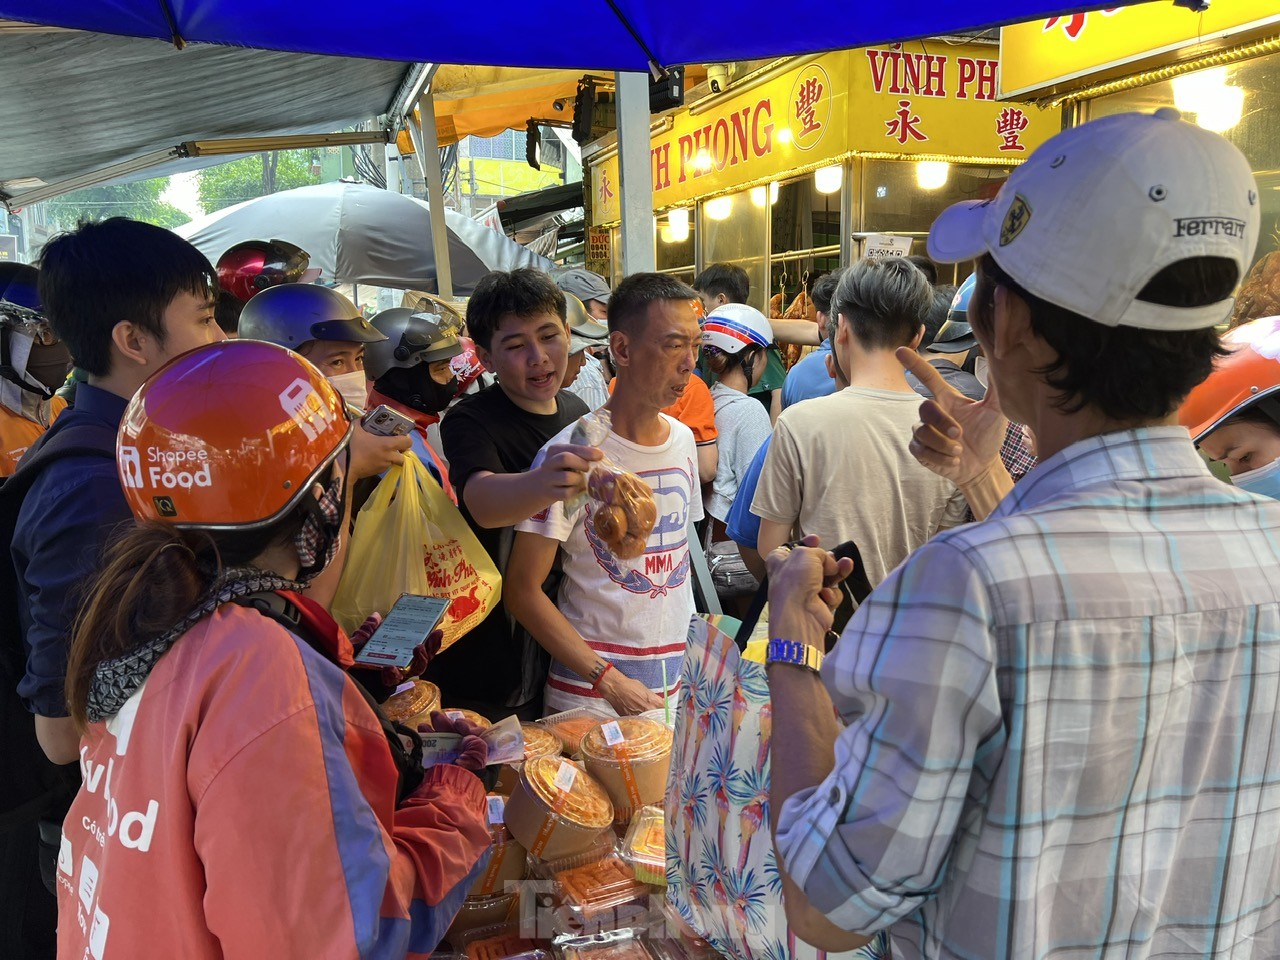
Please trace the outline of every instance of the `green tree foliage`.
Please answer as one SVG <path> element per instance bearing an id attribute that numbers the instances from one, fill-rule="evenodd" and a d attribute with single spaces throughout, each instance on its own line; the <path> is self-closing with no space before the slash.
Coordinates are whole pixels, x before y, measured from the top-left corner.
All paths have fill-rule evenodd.
<path id="1" fill-rule="evenodd" d="M 46 202 L 50 210 L 62 229 L 70 229 L 82 221 L 95 221 L 121 215 L 167 228 L 176 227 L 189 221 L 190 217 L 177 208 L 159 198 L 170 182 L 168 177 L 126 183 L 89 187 Z"/>
<path id="2" fill-rule="evenodd" d="M 206 213 L 212 213 L 238 203 L 281 191 L 320 183 L 320 176 L 312 173 L 312 150 L 293 150 L 257 154 L 206 169 L 200 175 L 198 191 L 200 201 Z"/>

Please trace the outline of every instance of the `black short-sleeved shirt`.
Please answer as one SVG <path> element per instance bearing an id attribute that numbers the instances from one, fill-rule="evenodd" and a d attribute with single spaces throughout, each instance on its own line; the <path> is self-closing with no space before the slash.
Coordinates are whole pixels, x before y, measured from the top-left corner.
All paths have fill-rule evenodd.
<path id="1" fill-rule="evenodd" d="M 541 448 L 567 425 L 589 412 L 583 400 L 564 390 L 557 395 L 557 413 L 549 415 L 532 414 L 518 407 L 497 384 L 460 400 L 440 422 L 441 439 L 461 511 L 487 552 L 503 573 L 513 534 L 513 528 L 482 528 L 475 522 L 465 504 L 466 483 L 479 472 L 506 474 L 527 471 Z M 541 679 L 529 676 L 530 664 L 540 656 L 535 642 L 513 627 L 501 602 L 483 623 L 430 664 L 426 677 L 440 686 L 445 706 L 464 705 L 502 717 L 505 707 L 515 706 L 541 694 Z"/>

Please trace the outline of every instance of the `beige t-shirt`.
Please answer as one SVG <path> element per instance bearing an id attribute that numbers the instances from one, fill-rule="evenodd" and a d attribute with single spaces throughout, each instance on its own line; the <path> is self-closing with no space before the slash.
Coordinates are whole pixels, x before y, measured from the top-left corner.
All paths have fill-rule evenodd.
<path id="1" fill-rule="evenodd" d="M 967 506 L 957 487 L 920 465 L 907 450 L 922 398 L 917 394 L 855 387 L 849 387 L 833 395 L 811 399 L 786 409 L 778 420 L 752 505 L 752 512 L 764 519 L 797 527 L 799 535 L 818 534 L 824 546 L 833 547 L 848 540 L 856 541 L 873 587 L 938 530 L 963 523 Z"/>

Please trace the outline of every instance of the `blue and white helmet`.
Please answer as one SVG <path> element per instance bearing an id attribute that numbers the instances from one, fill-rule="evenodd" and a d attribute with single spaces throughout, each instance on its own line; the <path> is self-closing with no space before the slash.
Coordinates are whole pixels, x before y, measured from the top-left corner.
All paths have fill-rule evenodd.
<path id="1" fill-rule="evenodd" d="M 774 335 L 770 322 L 759 310 L 746 304 L 728 303 L 719 306 L 703 319 L 701 341 L 704 348 L 717 350 L 729 354 L 736 354 L 749 347 L 767 348 L 773 345 Z"/>

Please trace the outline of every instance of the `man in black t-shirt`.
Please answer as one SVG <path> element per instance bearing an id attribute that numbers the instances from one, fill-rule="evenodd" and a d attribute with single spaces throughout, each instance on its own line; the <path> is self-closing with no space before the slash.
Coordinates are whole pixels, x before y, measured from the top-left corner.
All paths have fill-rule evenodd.
<path id="1" fill-rule="evenodd" d="M 581 399 L 560 388 L 568 361 L 569 336 L 564 295 L 547 275 L 531 269 L 489 273 L 477 286 L 467 305 L 467 326 L 479 359 L 499 382 L 458 402 L 441 421 L 441 438 L 461 510 L 484 547 L 504 575 L 515 524 L 584 490 L 586 471 L 601 455 L 596 448 L 566 445 L 553 449 L 536 471 L 529 469 L 540 449 L 564 427 L 589 411 Z M 440 686 L 445 705 L 474 709 L 496 721 L 515 712 L 523 719 L 538 719 L 548 659 L 540 646 L 513 622 L 500 602 L 483 623 L 459 642 L 434 659 L 425 676 Z"/>

